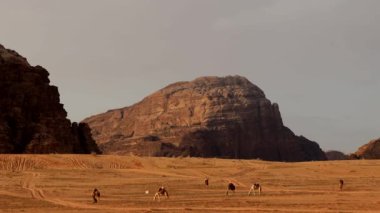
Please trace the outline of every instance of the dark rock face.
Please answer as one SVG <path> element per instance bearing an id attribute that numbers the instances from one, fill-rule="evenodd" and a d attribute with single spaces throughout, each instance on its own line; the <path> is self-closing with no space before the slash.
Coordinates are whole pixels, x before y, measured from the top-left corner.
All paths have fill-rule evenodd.
<path id="1" fill-rule="evenodd" d="M 325 152 L 325 154 L 328 160 L 348 160 L 349 158 L 349 156 L 339 151 L 332 150 L 330 151 Z"/>
<path id="2" fill-rule="evenodd" d="M 362 146 L 354 153 L 350 155 L 350 158 L 353 159 L 380 159 L 380 138 L 371 141 L 368 143 Z"/>
<path id="3" fill-rule="evenodd" d="M 199 78 L 191 82 L 181 82 L 170 85 L 147 97 L 133 106 L 109 111 L 105 113 L 93 116 L 84 120 L 91 127 L 94 138 L 102 151 L 112 154 L 126 154 L 131 153 L 144 156 L 188 156 L 238 158 L 258 158 L 277 161 L 293 161 L 326 160 L 325 156 L 318 144 L 303 137 L 296 136 L 293 132 L 283 125 L 281 115 L 277 104 L 272 104 L 265 96 L 263 91 L 245 78 L 237 76 L 224 78 L 214 77 L 207 77 Z"/>
<path id="4" fill-rule="evenodd" d="M 48 73 L 43 67 L 39 66 L 34 67 L 30 66 L 27 60 L 14 51 L 6 49 L 0 45 L 0 89 L 1 93 L 0 98 L 0 153 L 80 153 L 99 152 L 97 146 L 91 139 L 89 128 L 84 124 L 73 124 L 66 118 L 67 114 L 59 100 L 58 88 L 54 86 L 49 85 Z"/>

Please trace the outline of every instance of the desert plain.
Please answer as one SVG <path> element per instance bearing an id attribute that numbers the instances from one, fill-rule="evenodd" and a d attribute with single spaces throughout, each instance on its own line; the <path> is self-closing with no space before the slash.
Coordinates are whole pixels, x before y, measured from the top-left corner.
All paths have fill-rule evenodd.
<path id="1" fill-rule="evenodd" d="M 50 212 L 188 212 L 380 212 L 380 160 L 322 161 L 293 163 L 209 158 L 169 158 L 103 155 L 72 155 L 50 154 L 48 155 L 0 155 L 0 212 L 31 212 L 35 213 Z M 153 201 L 154 194 L 162 184 L 166 187 L 171 197 Z M 247 196 L 251 184 L 256 182 L 262 185 L 263 191 L 260 196 Z M 101 196 L 99 202 L 94 205 L 91 195 L 94 188 L 99 189 Z M 237 186 L 234 194 L 226 196 L 227 183 L 231 181 Z M 339 191 L 339 179 L 344 179 L 345 183 L 343 190 Z M 204 185 L 205 176 L 211 181 L 209 186 Z"/>

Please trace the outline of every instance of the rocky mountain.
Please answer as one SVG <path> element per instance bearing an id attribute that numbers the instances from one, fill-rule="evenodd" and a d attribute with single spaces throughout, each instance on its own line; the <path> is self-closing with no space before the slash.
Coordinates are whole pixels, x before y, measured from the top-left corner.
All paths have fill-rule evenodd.
<path id="1" fill-rule="evenodd" d="M 242 76 L 229 76 L 227 77 L 202 77 L 190 82 L 179 82 L 170 85 L 145 98 L 140 102 L 132 106 L 113 110 L 87 118 L 83 122 L 88 124 L 92 130 L 92 135 L 103 152 L 110 154 L 131 154 L 146 156 L 190 156 L 236 158 L 257 158 L 276 161 L 298 161 L 325 160 L 326 156 L 317 143 L 311 141 L 304 137 L 295 135 L 291 130 L 284 126 L 278 105 L 268 100 L 262 90 Z"/>
<path id="2" fill-rule="evenodd" d="M 330 151 L 325 152 L 325 154 L 328 160 L 348 160 L 349 158 L 349 156 L 339 151 L 332 150 Z"/>
<path id="3" fill-rule="evenodd" d="M 355 159 L 380 159 L 380 138 L 374 140 L 372 140 L 368 143 L 360 147 L 355 153 L 351 154 L 350 158 Z"/>
<path id="4" fill-rule="evenodd" d="M 0 98 L 0 153 L 79 153 L 100 152 L 92 138 L 89 127 L 85 124 L 72 123 L 66 118 L 67 114 L 60 102 L 58 88 L 51 85 L 48 78 L 49 74 L 42 66 L 31 66 L 24 57 L 20 56 L 17 52 L 7 49 L 0 45 L 0 89 L 1 93 Z"/>

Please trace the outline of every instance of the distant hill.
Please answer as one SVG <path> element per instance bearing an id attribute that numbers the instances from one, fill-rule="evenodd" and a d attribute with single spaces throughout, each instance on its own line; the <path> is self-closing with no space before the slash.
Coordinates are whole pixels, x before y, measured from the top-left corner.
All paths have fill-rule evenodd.
<path id="1" fill-rule="evenodd" d="M 1 93 L 0 98 L 0 153 L 81 153 L 100 152 L 90 135 L 90 131 L 87 125 L 72 123 L 66 118 L 67 114 L 60 102 L 58 88 L 49 84 L 49 73 L 41 66 L 31 66 L 24 57 L 20 56 L 17 52 L 7 49 L 0 45 L 0 89 Z"/>
<path id="2" fill-rule="evenodd" d="M 349 156 L 339 151 L 332 150 L 330 151 L 325 152 L 325 154 L 328 160 L 348 160 L 349 158 Z"/>
<path id="3" fill-rule="evenodd" d="M 263 91 L 244 77 L 236 76 L 226 77 L 202 77 L 190 82 L 180 82 L 172 84 L 152 94 L 133 106 L 113 110 L 87 118 L 83 121 L 91 127 L 93 136 L 102 151 L 108 154 L 131 154 L 146 156 L 188 156 L 238 158 L 257 158 L 276 161 L 299 161 L 326 160 L 326 156 L 317 143 L 311 141 L 304 137 L 295 135 L 291 130 L 284 126 L 282 120 L 278 105 L 267 99 Z"/>

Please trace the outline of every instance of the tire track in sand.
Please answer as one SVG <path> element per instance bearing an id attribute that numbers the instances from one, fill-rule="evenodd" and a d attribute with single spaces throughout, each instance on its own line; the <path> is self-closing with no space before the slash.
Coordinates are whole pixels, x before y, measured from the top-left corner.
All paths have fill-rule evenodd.
<path id="1" fill-rule="evenodd" d="M 29 190 L 31 193 L 32 198 L 40 200 L 44 200 L 45 199 L 45 195 L 43 191 L 43 190 L 36 188 L 35 183 L 35 179 L 39 177 L 40 175 L 40 174 L 35 172 L 31 172 L 26 178 L 27 179 L 22 180 L 21 183 L 22 188 Z"/>
<path id="2" fill-rule="evenodd" d="M 36 184 L 36 179 L 40 178 L 40 173 L 34 172 L 29 172 L 28 171 L 27 176 L 24 180 L 21 181 L 21 187 L 26 190 L 30 191 L 31 195 L 32 198 L 37 200 L 44 201 L 54 204 L 66 207 L 76 208 L 87 209 L 94 209 L 121 210 L 127 210 L 124 208 L 120 208 L 109 206 L 103 206 L 105 205 L 97 206 L 89 204 L 72 202 L 71 201 L 67 201 L 57 198 L 53 198 L 50 196 L 45 195 L 43 189 L 37 188 L 35 182 Z M 143 209 L 146 210 L 146 208 Z"/>

